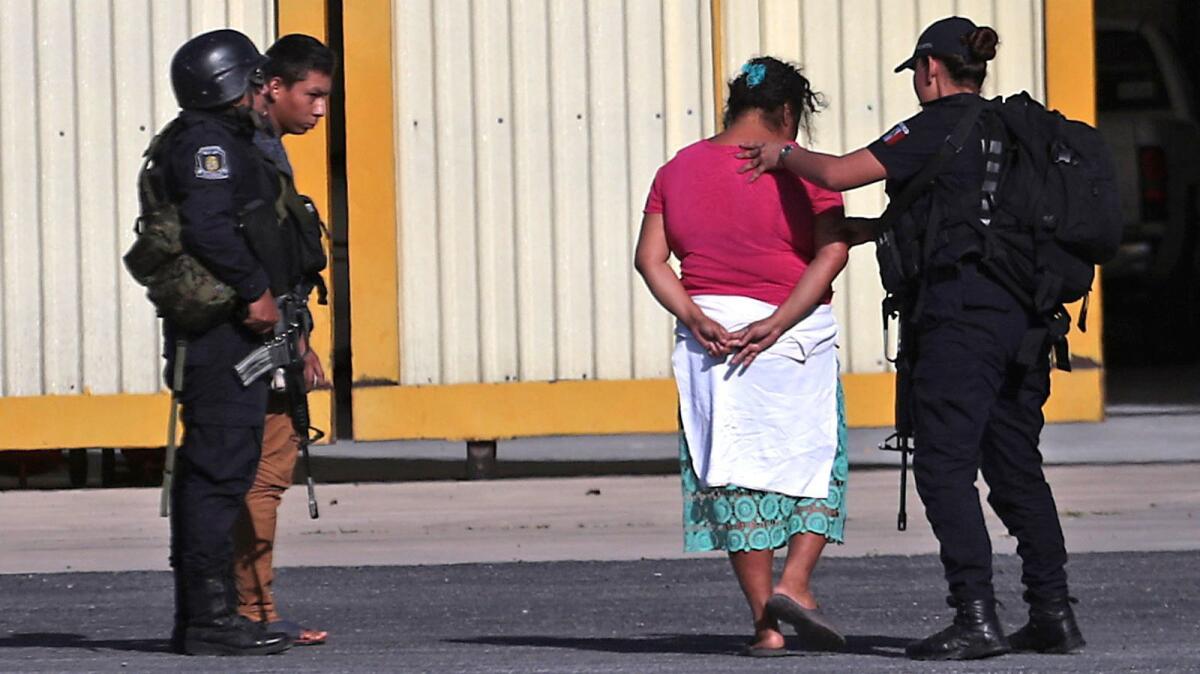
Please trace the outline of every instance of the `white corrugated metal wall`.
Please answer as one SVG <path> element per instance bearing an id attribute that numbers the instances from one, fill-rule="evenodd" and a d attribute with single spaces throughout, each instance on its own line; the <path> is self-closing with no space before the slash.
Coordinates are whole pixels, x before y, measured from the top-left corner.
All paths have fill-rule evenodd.
<path id="1" fill-rule="evenodd" d="M 706 0 L 604 2 L 576 0 L 397 0 L 394 14 L 398 219 L 402 384 L 649 378 L 669 376 L 670 321 L 632 271 L 631 256 L 647 191 L 656 168 L 680 147 L 712 132 L 710 9 Z"/>
<path id="2" fill-rule="evenodd" d="M 160 387 L 161 348 L 157 322 L 142 289 L 126 275 L 119 258 L 132 240 L 132 223 L 137 215 L 136 178 L 141 153 L 155 131 L 178 112 L 169 83 L 169 61 L 176 48 L 190 36 L 221 26 L 242 29 L 263 49 L 274 36 L 274 0 L 3 0 L 0 4 L 0 180 L 0 278 L 3 282 L 0 315 L 0 396 L 27 396 L 89 392 L 97 394 L 156 392 Z"/>
<path id="3" fill-rule="evenodd" d="M 396 0 L 395 10 L 397 181 L 402 384 L 645 378 L 669 377 L 670 321 L 632 271 L 631 258 L 644 198 L 655 169 L 681 147 L 714 131 L 709 1 L 496 0 Z M 1042 0 L 725 0 L 723 5 L 723 73 L 730 78 L 751 55 L 770 54 L 800 63 L 830 105 L 817 117 L 814 147 L 840 154 L 863 146 L 917 110 L 910 77 L 891 70 L 910 53 L 919 30 L 937 18 L 958 12 L 997 29 L 1003 41 L 984 93 L 1026 89 L 1043 98 Z M 881 294 L 871 246 L 855 249 L 850 266 L 838 281 L 836 308 L 843 327 L 843 370 L 849 372 L 885 371 L 879 303 Z M 886 205 L 880 186 L 847 194 L 851 214 L 875 215 Z"/>
<path id="4" fill-rule="evenodd" d="M 725 33 L 723 68 L 727 77 L 735 76 L 744 62 L 753 56 L 768 54 L 800 64 L 816 89 L 824 94 L 829 106 L 816 117 L 814 135 L 807 143 L 820 151 L 841 154 L 866 146 L 895 124 L 919 111 L 909 73 L 895 74 L 892 69 L 910 55 L 921 29 L 939 18 L 957 14 L 996 28 L 1001 40 L 996 61 L 991 62 L 983 94 L 988 96 L 1027 90 L 1037 99 L 1044 100 L 1043 0 L 727 0 L 723 4 Z M 880 302 L 882 295 L 872 244 L 854 248 L 849 266 L 835 284 L 835 309 L 842 327 L 842 365 L 845 372 L 879 372 L 885 370 Z M 846 193 L 848 215 L 877 216 L 887 204 L 881 184 Z"/>
<path id="5" fill-rule="evenodd" d="M 402 384 L 667 377 L 671 323 L 632 272 L 630 259 L 645 194 L 654 170 L 677 149 L 714 131 L 709 1 L 395 0 L 396 65 Z M 167 74 L 170 55 L 187 36 L 220 26 L 240 28 L 263 46 L 274 36 L 272 0 L 6 0 L 0 3 L 0 183 L 2 307 L 0 311 L 0 396 L 158 391 L 160 339 L 150 306 L 119 265 L 136 213 L 134 182 L 141 151 L 155 130 L 176 112 Z M 955 11 L 998 28 L 1003 42 L 987 89 L 1043 94 L 1042 3 L 1038 0 L 726 0 L 724 7 L 723 71 L 730 76 L 748 56 L 766 52 L 799 61 L 831 104 L 817 122 L 816 148 L 840 152 L 862 146 L 915 109 L 908 77 L 891 73 L 923 25 Z M 863 247 L 839 282 L 837 306 L 847 337 L 843 358 L 848 372 L 882 370 L 877 283 L 871 251 Z M 882 191 L 874 187 L 847 195 L 851 213 L 876 213 L 883 207 Z"/>

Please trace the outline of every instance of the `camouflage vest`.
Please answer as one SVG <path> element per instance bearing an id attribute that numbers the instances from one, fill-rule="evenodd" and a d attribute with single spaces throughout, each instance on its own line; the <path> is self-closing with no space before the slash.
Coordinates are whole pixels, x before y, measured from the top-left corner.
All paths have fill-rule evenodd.
<path id="1" fill-rule="evenodd" d="M 141 213 L 135 224 L 136 240 L 123 257 L 124 264 L 136 281 L 147 289 L 147 294 L 160 316 L 188 333 L 202 333 L 229 319 L 239 302 L 235 290 L 220 281 L 194 257 L 184 252 L 181 240 L 181 218 L 175 205 L 167 198 L 158 166 L 157 152 L 162 142 L 172 134 L 178 124 L 175 119 L 153 138 L 143 155 L 144 159 L 138 178 Z"/>

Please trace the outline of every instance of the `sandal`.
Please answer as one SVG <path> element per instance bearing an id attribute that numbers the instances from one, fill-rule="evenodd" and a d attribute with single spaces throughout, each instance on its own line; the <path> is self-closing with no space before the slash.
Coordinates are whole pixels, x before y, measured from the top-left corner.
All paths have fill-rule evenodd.
<path id="1" fill-rule="evenodd" d="M 820 650 L 835 651 L 845 649 L 846 639 L 818 609 L 807 609 L 790 597 L 778 593 L 771 596 L 766 605 L 766 610 L 769 615 L 780 621 L 790 624 L 794 629 L 805 647 Z"/>
<path id="2" fill-rule="evenodd" d="M 292 639 L 293 645 L 297 646 L 318 645 L 326 642 L 328 635 L 328 631 L 309 629 L 289 620 L 281 620 L 270 623 L 267 627 L 271 631 L 282 632 L 286 634 Z"/>

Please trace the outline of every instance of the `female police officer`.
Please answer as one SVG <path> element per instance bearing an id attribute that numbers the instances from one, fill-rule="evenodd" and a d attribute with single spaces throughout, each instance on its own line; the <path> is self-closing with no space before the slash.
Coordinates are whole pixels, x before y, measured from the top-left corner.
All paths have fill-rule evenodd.
<path id="1" fill-rule="evenodd" d="M 827 189 L 846 190 L 884 179 L 893 201 L 948 141 L 956 147 L 926 192 L 907 213 L 916 224 L 921 258 L 913 327 L 918 350 L 913 368 L 912 409 L 919 449 L 914 458 L 917 487 L 937 539 L 956 615 L 951 627 L 908 646 L 907 654 L 914 659 L 975 659 L 1017 650 L 1066 653 L 1084 645 L 1067 595 L 1066 551 L 1054 501 L 1042 471 L 1038 440 L 1044 421 L 1041 409 L 1049 393 L 1049 344 L 1034 344 L 1038 354 L 1033 366 L 1019 366 L 1018 356 L 1037 319 L 979 268 L 982 246 L 966 217 L 987 218 L 982 198 L 987 157 L 998 149 L 985 141 L 982 122 L 969 122 L 954 132 L 964 116 L 977 120 L 983 102 L 978 94 L 999 40 L 995 31 L 955 16 L 932 23 L 921 35 L 913 54 L 895 72 L 910 69 L 922 112 L 898 125 L 867 147 L 841 157 L 807 151 L 791 142 L 744 146 L 741 156 L 749 161 L 740 169 L 754 179 L 763 172 L 783 167 Z M 989 502 L 1018 542 L 1031 620 L 1008 639 L 997 620 L 992 583 L 991 547 L 974 481 L 980 468 L 990 488 Z M 861 242 L 875 237 L 873 228 L 865 224 L 855 236 Z"/>

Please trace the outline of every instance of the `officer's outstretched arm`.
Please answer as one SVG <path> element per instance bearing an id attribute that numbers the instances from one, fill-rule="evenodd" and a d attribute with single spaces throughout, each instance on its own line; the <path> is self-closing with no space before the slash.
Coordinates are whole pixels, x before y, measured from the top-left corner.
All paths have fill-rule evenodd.
<path id="1" fill-rule="evenodd" d="M 845 191 L 885 179 L 887 175 L 885 168 L 871 152 L 864 148 L 843 156 L 839 156 L 810 151 L 791 143 L 769 142 L 742 144 L 742 151 L 734 156 L 748 160 L 738 169 L 739 173 L 748 173 L 752 182 L 764 172 L 781 169 L 786 169 L 816 185 L 832 191 Z M 795 149 L 787 153 L 781 151 L 790 144 Z"/>

